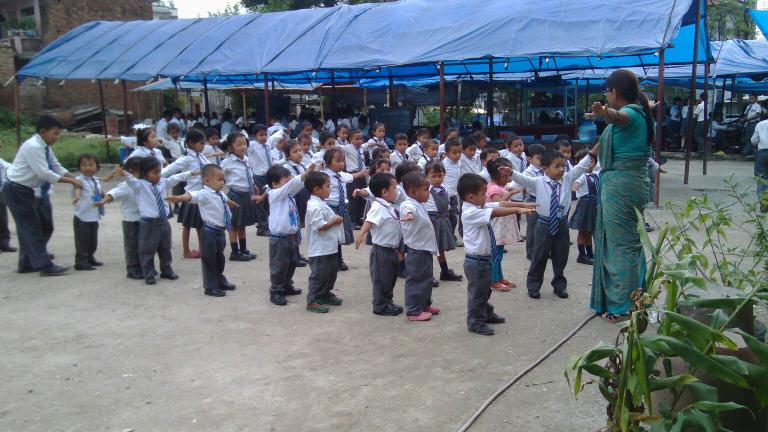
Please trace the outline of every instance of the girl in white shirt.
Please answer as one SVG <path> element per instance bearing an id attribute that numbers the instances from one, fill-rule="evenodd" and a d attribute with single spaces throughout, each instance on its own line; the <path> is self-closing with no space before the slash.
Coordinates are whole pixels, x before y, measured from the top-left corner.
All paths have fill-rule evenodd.
<path id="1" fill-rule="evenodd" d="M 158 160 L 162 166 L 166 164 L 165 158 L 163 156 L 161 151 L 157 149 L 158 143 L 157 135 L 153 129 L 149 128 L 142 129 L 138 129 L 136 133 L 136 147 L 132 153 L 125 160 L 136 157 L 152 157 Z"/>
<path id="2" fill-rule="evenodd" d="M 83 183 L 83 188 L 74 188 L 74 227 L 75 249 L 75 270 L 93 270 L 98 266 L 104 265 L 93 256 L 97 250 L 99 222 L 104 213 L 102 200 L 103 194 L 100 181 L 95 175 L 100 167 L 98 159 L 95 154 L 85 153 L 80 156 L 78 162 L 78 169 L 82 175 L 75 177 Z"/>
<path id="3" fill-rule="evenodd" d="M 245 227 L 253 225 L 257 222 L 255 199 L 258 193 L 258 189 L 254 183 L 254 178 L 246 152 L 248 145 L 245 136 L 239 133 L 228 134 L 226 141 L 222 145 L 222 150 L 227 151 L 229 156 L 222 161 L 221 166 L 225 173 L 226 184 L 229 188 L 228 197 L 238 205 L 232 211 L 232 229 L 229 234 L 231 250 L 230 261 L 248 261 L 256 258 L 256 254 L 251 254 L 247 247 Z"/>

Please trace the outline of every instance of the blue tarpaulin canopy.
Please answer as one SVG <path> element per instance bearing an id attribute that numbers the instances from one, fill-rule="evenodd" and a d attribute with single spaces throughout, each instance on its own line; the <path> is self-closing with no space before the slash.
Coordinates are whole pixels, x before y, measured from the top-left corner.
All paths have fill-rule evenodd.
<path id="1" fill-rule="evenodd" d="M 68 32 L 47 47 L 18 72 L 19 77 L 43 77 L 59 79 L 110 79 L 147 80 L 158 76 L 212 82 L 224 79 L 249 82 L 262 81 L 262 73 L 287 75 L 280 81 L 329 82 L 331 69 L 337 81 L 354 81 L 365 78 L 437 76 L 437 62 L 445 61 L 445 73 L 454 77 L 487 73 L 491 65 L 496 73 L 556 71 L 658 64 L 655 52 L 675 41 L 674 46 L 666 50 L 667 64 L 690 62 L 693 43 L 692 0 L 671 2 L 664 0 L 446 0 L 438 2 L 427 0 L 405 0 L 392 3 L 349 5 L 293 11 L 174 21 L 91 22 Z M 710 54 L 705 37 L 700 39 L 703 60 Z"/>
<path id="2" fill-rule="evenodd" d="M 759 10 L 755 10 L 749 9 L 748 12 L 750 16 L 753 20 L 763 35 L 768 39 L 768 11 Z"/>

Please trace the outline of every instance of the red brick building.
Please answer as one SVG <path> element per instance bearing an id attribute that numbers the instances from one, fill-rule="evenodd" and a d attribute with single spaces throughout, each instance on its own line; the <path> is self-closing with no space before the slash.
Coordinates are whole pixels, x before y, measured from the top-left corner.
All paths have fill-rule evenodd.
<path id="1" fill-rule="evenodd" d="M 0 21 L 0 85 L 5 84 L 16 71 L 45 46 L 72 29 L 84 23 L 99 20 L 123 21 L 132 20 L 153 20 L 153 2 L 149 0 L 121 0 L 117 1 L 95 0 L 0 0 L 0 11 L 3 17 Z M 22 86 L 22 111 L 33 115 L 43 110 L 63 108 L 86 104 L 99 105 L 98 85 L 90 81 L 46 81 L 41 85 L 39 79 L 27 79 Z M 154 94 L 138 94 L 129 91 L 129 108 L 136 118 L 155 117 L 162 108 L 161 96 Z M 122 85 L 109 81 L 103 81 L 105 103 L 106 107 L 122 110 Z M 0 89 L 0 106 L 14 107 L 13 84 Z M 143 82 L 132 82 L 128 84 L 129 90 L 144 84 Z"/>

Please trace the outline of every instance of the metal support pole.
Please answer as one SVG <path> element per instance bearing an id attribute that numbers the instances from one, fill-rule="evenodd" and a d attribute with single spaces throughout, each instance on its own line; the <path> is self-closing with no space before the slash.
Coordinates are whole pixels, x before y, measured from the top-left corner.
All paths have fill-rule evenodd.
<path id="1" fill-rule="evenodd" d="M 655 159 L 658 163 L 661 158 L 661 148 L 664 141 L 663 133 L 664 99 L 664 73 L 665 51 L 663 47 L 659 52 L 658 79 L 657 96 L 657 103 L 662 105 L 657 105 L 656 120 L 655 154 Z M 660 173 L 658 169 L 655 175 L 654 192 L 654 204 L 659 207 L 660 199 Z"/>
<path id="2" fill-rule="evenodd" d="M 690 150 L 692 144 L 695 120 L 693 116 L 696 87 L 696 80 L 698 61 L 698 55 L 701 15 L 701 0 L 696 0 L 696 19 L 694 39 L 691 80 L 689 93 L 688 122 L 688 127 L 686 133 L 685 141 L 686 145 L 685 154 L 684 184 L 688 185 L 690 166 Z"/>
<path id="3" fill-rule="evenodd" d="M 21 118 L 20 120 L 21 112 L 21 83 L 17 75 L 16 79 L 15 92 L 15 113 L 16 119 L 15 124 L 16 130 L 17 150 L 21 145 L 21 133 L 20 129 L 21 125 Z"/>
<path id="4" fill-rule="evenodd" d="M 460 103 L 461 81 L 456 79 L 455 84 L 455 97 L 456 95 L 455 104 L 455 124 L 458 128 L 460 121 Z"/>
<path id="5" fill-rule="evenodd" d="M 363 88 L 363 113 L 367 114 L 368 110 L 367 92 L 367 88 Z"/>
<path id="6" fill-rule="evenodd" d="M 444 64 L 441 60 L 439 63 L 440 70 L 439 93 L 439 118 L 440 124 L 439 129 L 441 143 L 445 141 L 445 81 L 444 68 Z"/>
<path id="7" fill-rule="evenodd" d="M 704 108 L 704 126 L 705 132 L 703 144 L 703 148 L 699 150 L 703 151 L 703 165 L 702 168 L 704 177 L 707 175 L 707 168 L 709 148 L 709 126 L 708 105 L 708 101 L 709 97 L 708 92 L 709 66 L 709 62 L 705 62 L 704 89 L 704 93 L 707 97 L 704 101 L 703 110 Z"/>
<path id="8" fill-rule="evenodd" d="M 203 96 L 204 100 L 203 100 L 205 108 L 205 113 L 207 122 L 207 126 L 210 126 L 211 118 L 211 114 L 209 102 L 208 87 L 207 78 L 203 78 Z"/>
<path id="9" fill-rule="evenodd" d="M 270 113 L 269 98 L 270 94 L 269 89 L 269 79 L 268 74 L 264 73 L 264 105 L 265 125 L 270 126 Z M 321 103 L 322 105 L 322 100 Z"/>
<path id="10" fill-rule="evenodd" d="M 244 127 L 248 126 L 247 125 L 247 103 L 246 90 L 242 90 L 242 102 L 243 110 L 242 114 L 244 122 Z"/>
<path id="11" fill-rule="evenodd" d="M 176 82 L 174 82 L 174 92 L 175 104 L 175 108 L 176 108 L 180 107 L 179 90 L 178 83 Z"/>
<path id="12" fill-rule="evenodd" d="M 99 97 L 101 110 L 101 115 L 103 130 L 104 138 L 107 139 L 108 137 L 107 125 L 106 116 L 106 111 L 104 99 L 103 88 L 101 80 L 97 80 Z"/>
<path id="13" fill-rule="evenodd" d="M 122 88 L 124 119 L 124 132 L 126 136 L 130 135 L 130 122 L 128 114 L 128 96 L 127 81 L 122 79 Z"/>
<path id="14" fill-rule="evenodd" d="M 338 117 L 337 112 L 338 107 L 337 106 L 337 89 L 335 77 L 335 72 L 331 70 L 331 81 L 332 91 L 330 111 L 329 115 L 332 119 L 335 128 L 338 127 L 336 118 Z"/>
<path id="15" fill-rule="evenodd" d="M 487 98 L 487 105 L 486 112 L 488 120 L 488 131 L 491 138 L 495 138 L 494 109 L 494 104 L 493 93 L 494 95 L 493 80 L 494 76 L 493 71 L 493 59 L 489 59 L 489 79 L 486 100 Z"/>

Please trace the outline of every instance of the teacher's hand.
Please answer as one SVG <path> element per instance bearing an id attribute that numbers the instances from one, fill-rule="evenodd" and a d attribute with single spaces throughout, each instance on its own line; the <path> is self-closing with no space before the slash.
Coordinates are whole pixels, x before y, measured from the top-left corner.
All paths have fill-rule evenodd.
<path id="1" fill-rule="evenodd" d="M 606 111 L 608 108 L 607 106 L 602 104 L 598 101 L 595 101 L 592 106 L 592 116 L 595 117 L 602 117 L 605 115 Z"/>

